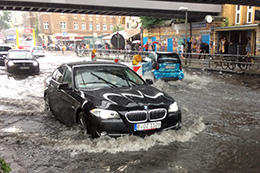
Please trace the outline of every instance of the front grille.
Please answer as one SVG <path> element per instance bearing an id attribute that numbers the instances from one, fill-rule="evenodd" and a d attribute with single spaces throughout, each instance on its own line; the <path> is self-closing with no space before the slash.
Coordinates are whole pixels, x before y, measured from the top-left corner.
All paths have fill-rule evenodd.
<path id="1" fill-rule="evenodd" d="M 155 109 L 147 111 L 149 112 L 149 117 L 150 121 L 156 121 L 161 120 L 165 118 L 167 114 L 167 110 L 162 108 L 158 109 Z"/>
<path id="2" fill-rule="evenodd" d="M 127 120 L 131 123 L 140 123 L 145 122 L 149 119 L 151 121 L 157 121 L 161 120 L 165 118 L 167 114 L 167 110 L 163 108 L 157 108 L 159 109 L 145 110 L 135 111 L 127 112 L 125 115 Z"/>
<path id="3" fill-rule="evenodd" d="M 147 120 L 147 111 L 130 111 L 132 112 L 127 112 L 126 115 L 126 119 L 131 123 L 137 123 L 146 122 Z"/>
<path id="4" fill-rule="evenodd" d="M 19 63 L 15 62 L 14 64 L 16 65 L 23 66 L 32 66 L 34 64 L 32 63 Z"/>

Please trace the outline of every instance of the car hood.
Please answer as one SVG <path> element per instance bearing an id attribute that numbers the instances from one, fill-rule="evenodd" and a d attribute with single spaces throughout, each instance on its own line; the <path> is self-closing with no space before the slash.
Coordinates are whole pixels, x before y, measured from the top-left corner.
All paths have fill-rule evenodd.
<path id="1" fill-rule="evenodd" d="M 87 91 L 80 91 L 83 93 L 86 100 L 92 102 L 94 107 L 98 107 L 101 108 L 121 111 L 128 110 L 141 110 L 146 108 L 147 107 L 148 109 L 153 108 L 163 107 L 168 108 L 169 105 L 174 102 L 174 99 L 170 97 L 166 94 L 155 88 L 151 86 L 143 85 L 145 86 L 129 87 L 103 89 Z"/>

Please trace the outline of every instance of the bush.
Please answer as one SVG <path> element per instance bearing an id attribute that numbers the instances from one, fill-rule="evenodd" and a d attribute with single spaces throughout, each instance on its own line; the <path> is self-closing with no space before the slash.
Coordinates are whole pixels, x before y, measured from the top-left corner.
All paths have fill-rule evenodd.
<path id="1" fill-rule="evenodd" d="M 0 173 L 3 171 L 3 173 L 9 173 L 11 170 L 10 165 L 5 162 L 5 160 L 0 158 Z"/>

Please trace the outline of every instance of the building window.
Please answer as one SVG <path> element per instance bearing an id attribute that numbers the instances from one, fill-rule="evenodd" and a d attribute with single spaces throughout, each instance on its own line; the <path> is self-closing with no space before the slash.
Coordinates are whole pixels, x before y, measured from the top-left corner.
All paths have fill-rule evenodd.
<path id="1" fill-rule="evenodd" d="M 252 6 L 248 6 L 247 9 L 247 23 L 252 23 L 252 19 L 253 7 Z"/>
<path id="2" fill-rule="evenodd" d="M 43 25 L 44 25 L 44 29 L 47 29 L 45 30 L 49 29 L 49 25 L 48 22 L 44 22 Z"/>
<path id="3" fill-rule="evenodd" d="M 107 25 L 105 24 L 103 24 L 103 30 L 106 31 L 107 29 Z"/>
<path id="4" fill-rule="evenodd" d="M 91 22 L 89 25 L 89 30 L 92 31 L 93 29 L 93 24 Z"/>
<path id="5" fill-rule="evenodd" d="M 86 24 L 84 23 L 82 23 L 82 30 L 86 30 Z"/>
<path id="6" fill-rule="evenodd" d="M 236 5 L 236 11 L 235 22 L 236 24 L 240 24 L 240 14 L 241 10 L 240 5 Z"/>
<path id="7" fill-rule="evenodd" d="M 113 24 L 110 24 L 110 31 L 113 31 Z"/>
<path id="8" fill-rule="evenodd" d="M 78 30 L 78 23 L 75 22 L 74 25 L 74 29 L 77 30 Z"/>
<path id="9" fill-rule="evenodd" d="M 96 24 L 96 30 L 99 31 L 100 31 L 100 24 Z"/>
<path id="10" fill-rule="evenodd" d="M 66 22 L 60 22 L 60 28 L 62 29 L 66 29 Z"/>

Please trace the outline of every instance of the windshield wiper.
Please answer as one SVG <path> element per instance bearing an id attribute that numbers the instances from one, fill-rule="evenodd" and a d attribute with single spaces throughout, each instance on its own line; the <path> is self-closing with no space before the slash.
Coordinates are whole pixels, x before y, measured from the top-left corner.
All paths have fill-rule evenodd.
<path id="1" fill-rule="evenodd" d="M 89 74 L 91 74 L 96 77 L 100 80 L 104 81 L 105 83 L 109 84 L 115 88 L 118 88 L 118 86 L 108 81 L 97 75 L 92 72 Z"/>

